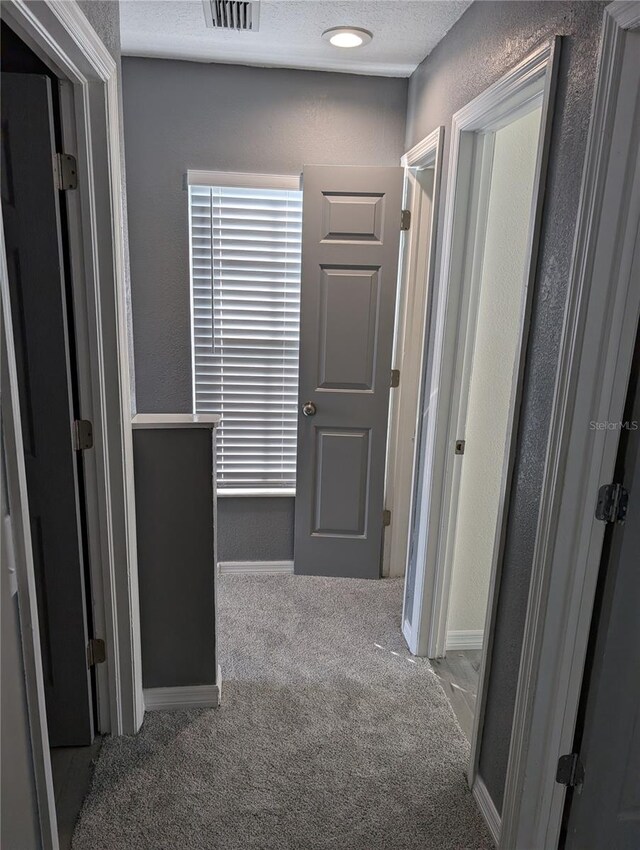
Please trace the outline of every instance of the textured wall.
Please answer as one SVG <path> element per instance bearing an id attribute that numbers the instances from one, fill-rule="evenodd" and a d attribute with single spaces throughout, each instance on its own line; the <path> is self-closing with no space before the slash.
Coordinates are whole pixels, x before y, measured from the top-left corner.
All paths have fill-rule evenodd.
<path id="1" fill-rule="evenodd" d="M 293 560 L 294 497 L 283 497 L 261 498 L 238 498 L 218 497 L 218 561 L 270 560 Z"/>
<path id="2" fill-rule="evenodd" d="M 187 198 L 183 183 L 188 168 L 245 172 L 299 174 L 305 163 L 397 165 L 403 148 L 407 80 L 138 58 L 123 59 L 126 155 L 128 168 L 128 193 L 138 409 L 145 412 L 190 412 L 192 406 Z"/>
<path id="3" fill-rule="evenodd" d="M 78 0 L 78 4 L 104 44 L 116 61 L 120 60 L 120 22 L 119 5 L 117 0 Z"/>
<path id="4" fill-rule="evenodd" d="M 194 428 L 134 430 L 134 451 L 137 517 L 143 684 L 145 688 L 215 684 L 214 554 L 212 456 L 212 437 L 210 429 Z"/>
<path id="5" fill-rule="evenodd" d="M 245 172 L 298 174 L 305 163 L 381 165 L 398 164 L 403 151 L 407 80 L 278 69 L 267 69 L 163 60 L 127 58 L 123 59 L 125 124 L 137 403 L 140 412 L 190 412 L 192 407 L 187 195 L 183 184 L 187 168 Z M 220 499 L 220 560 L 287 560 L 292 557 L 293 499 L 288 499 L 234 500 Z"/>
<path id="6" fill-rule="evenodd" d="M 442 123 L 449 132 L 451 116 L 543 41 L 555 35 L 563 36 L 538 272 L 534 299 L 520 427 L 502 580 L 498 604 L 495 639 L 479 770 L 499 811 L 501 810 L 525 615 L 551 407 L 585 149 L 594 86 L 603 4 L 594 2 L 494 2 L 483 0 L 472 5 L 428 58 L 419 67 L 410 80 L 407 149 Z M 448 167 L 448 145 L 445 145 L 444 175 Z"/>

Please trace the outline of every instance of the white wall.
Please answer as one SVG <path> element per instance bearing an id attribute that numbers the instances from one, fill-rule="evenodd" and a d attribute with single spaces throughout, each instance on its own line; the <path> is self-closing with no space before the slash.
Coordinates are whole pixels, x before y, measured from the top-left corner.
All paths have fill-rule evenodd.
<path id="1" fill-rule="evenodd" d="M 460 485 L 448 627 L 449 632 L 481 631 L 484 626 L 497 517 L 514 365 L 518 343 L 532 192 L 541 112 L 537 109 L 496 133 L 476 331 L 465 438 L 466 442 Z"/>

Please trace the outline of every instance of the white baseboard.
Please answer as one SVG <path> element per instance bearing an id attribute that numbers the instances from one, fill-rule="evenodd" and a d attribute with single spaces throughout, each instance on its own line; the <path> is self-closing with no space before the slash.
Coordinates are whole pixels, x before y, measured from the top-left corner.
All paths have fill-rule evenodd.
<path id="1" fill-rule="evenodd" d="M 446 650 L 471 650 L 482 649 L 483 641 L 483 630 L 460 630 L 458 631 L 448 631 L 446 641 Z"/>
<path id="2" fill-rule="evenodd" d="M 479 776 L 475 779 L 472 791 L 474 797 L 492 836 L 496 846 L 499 844 L 501 828 L 501 818 L 485 785 L 482 779 Z"/>
<path id="3" fill-rule="evenodd" d="M 197 707 L 216 707 L 220 706 L 222 685 L 220 667 L 218 667 L 216 684 L 206 685 L 150 688 L 143 691 L 144 702 L 146 711 L 196 708 Z"/>
<path id="4" fill-rule="evenodd" d="M 292 574 L 294 571 L 294 561 L 229 561 L 227 562 L 218 562 L 219 571 L 221 575 L 228 574 L 246 574 L 250 575 L 267 574 Z"/>

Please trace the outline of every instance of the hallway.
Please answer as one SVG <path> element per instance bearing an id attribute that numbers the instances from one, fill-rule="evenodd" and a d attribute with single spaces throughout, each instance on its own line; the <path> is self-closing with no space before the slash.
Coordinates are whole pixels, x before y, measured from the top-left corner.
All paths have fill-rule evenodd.
<path id="1" fill-rule="evenodd" d="M 463 776 L 469 751 L 440 684 L 427 662 L 410 657 L 399 634 L 402 581 L 368 581 L 282 576 L 225 576 L 220 582 L 219 623 L 223 677 L 222 706 L 217 710 L 148 713 L 140 736 L 105 740 L 92 787 L 76 831 L 73 850 L 163 850 L 224 848 L 228 850 L 319 850 L 325 848 L 368 850 L 488 850 L 492 845 Z"/>

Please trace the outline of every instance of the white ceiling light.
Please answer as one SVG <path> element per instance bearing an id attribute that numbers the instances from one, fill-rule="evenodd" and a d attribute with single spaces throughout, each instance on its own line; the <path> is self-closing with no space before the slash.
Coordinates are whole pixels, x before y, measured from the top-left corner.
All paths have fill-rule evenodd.
<path id="1" fill-rule="evenodd" d="M 372 33 L 362 28 L 354 27 L 341 26 L 328 29 L 324 32 L 322 37 L 334 46 L 342 48 L 351 48 L 363 46 L 371 42 L 373 37 Z"/>

